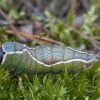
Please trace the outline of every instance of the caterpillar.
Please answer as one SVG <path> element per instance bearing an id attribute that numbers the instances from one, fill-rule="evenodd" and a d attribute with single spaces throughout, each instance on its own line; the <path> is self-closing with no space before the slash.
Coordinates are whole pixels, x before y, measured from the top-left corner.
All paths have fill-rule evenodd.
<path id="1" fill-rule="evenodd" d="M 95 63 L 100 61 L 100 59 L 99 55 L 97 55 L 89 54 L 85 52 L 78 51 L 66 46 L 54 45 L 51 46 L 49 45 L 38 46 L 34 48 L 31 48 L 23 44 L 16 42 L 4 42 L 0 48 L 0 63 L 4 69 L 6 69 L 10 71 L 14 71 L 17 74 L 23 73 L 26 74 L 34 74 L 47 73 L 51 72 L 52 73 L 57 73 L 62 71 L 66 69 L 64 68 L 68 68 L 68 70 L 74 70 L 87 69 L 91 67 Z"/>

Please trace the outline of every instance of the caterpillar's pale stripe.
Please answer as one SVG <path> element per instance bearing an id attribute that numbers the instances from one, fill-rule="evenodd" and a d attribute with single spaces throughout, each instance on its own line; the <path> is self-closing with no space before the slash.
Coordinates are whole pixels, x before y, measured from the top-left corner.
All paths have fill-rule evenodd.
<path id="1" fill-rule="evenodd" d="M 30 56 L 31 56 L 32 59 L 34 59 L 36 62 L 43 65 L 47 67 L 51 67 L 52 65 L 54 66 L 54 65 L 61 64 L 61 63 L 65 63 L 66 64 L 66 63 L 74 62 L 74 61 L 81 61 L 85 63 L 89 63 L 96 59 L 93 59 L 89 61 L 83 60 L 82 59 L 73 59 L 68 61 L 61 61 L 54 64 L 48 65 L 48 64 L 44 64 L 44 62 L 41 62 L 39 61 L 30 54 L 30 52 L 28 52 L 28 50 L 27 49 L 25 49 L 22 51 L 20 52 L 19 51 L 16 52 L 17 54 L 23 54 L 24 51 L 27 51 L 27 53 L 29 53 Z M 6 56 L 7 54 L 14 54 L 14 52 L 11 52 L 6 54 L 4 47 L 3 50 L 5 52 L 5 54 L 1 63 L 1 64 L 3 64 L 6 58 Z M 84 53 L 80 51 L 80 53 Z M 76 52 L 77 50 L 75 50 Z M 74 50 L 74 49 L 73 49 Z M 78 51 L 79 52 L 79 51 Z M 85 53 L 85 52 L 84 52 Z M 91 54 L 92 55 L 92 54 Z"/>

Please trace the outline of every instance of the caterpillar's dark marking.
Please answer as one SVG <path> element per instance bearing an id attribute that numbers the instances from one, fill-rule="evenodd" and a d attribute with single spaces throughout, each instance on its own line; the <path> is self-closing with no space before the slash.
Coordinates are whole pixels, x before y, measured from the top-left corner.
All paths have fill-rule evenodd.
<path id="1" fill-rule="evenodd" d="M 82 68 L 79 66 L 83 66 L 85 65 L 87 69 L 87 64 L 89 68 L 92 64 L 93 64 L 99 61 L 100 56 L 99 55 L 97 56 L 92 54 L 88 54 L 84 52 L 78 51 L 66 46 L 61 46 L 57 45 L 47 46 L 46 45 L 35 47 L 37 48 L 31 48 L 27 46 L 17 42 L 7 42 L 3 44 L 2 45 L 0 48 L 0 62 L 2 66 L 10 71 L 15 71 L 15 73 L 22 73 L 31 74 L 42 73 L 46 73 L 50 72 L 54 73 L 62 71 L 67 67 L 69 66 L 69 69 L 77 69 L 75 70 Z M 5 51 L 5 55 L 4 53 Z"/>
<path id="2" fill-rule="evenodd" d="M 2 48 L 0 46 L 0 62 L 1 64 L 3 57 L 3 53 L 4 55 Z"/>

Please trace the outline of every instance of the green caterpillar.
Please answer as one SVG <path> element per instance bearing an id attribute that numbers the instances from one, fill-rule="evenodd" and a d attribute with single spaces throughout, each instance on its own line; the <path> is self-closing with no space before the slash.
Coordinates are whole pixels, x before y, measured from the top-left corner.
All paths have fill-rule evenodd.
<path id="1" fill-rule="evenodd" d="M 6 42 L 5 44 L 4 42 L 0 48 L 0 62 L 3 68 L 4 68 L 10 71 L 15 71 L 16 74 L 24 73 L 27 74 L 32 74 L 49 73 L 47 72 L 56 73 L 62 71 L 66 68 L 68 68 L 72 70 L 75 69 L 75 70 L 80 69 L 85 67 L 86 69 L 91 67 L 94 63 L 99 62 L 99 55 L 97 56 L 92 54 L 88 54 L 84 52 L 78 51 L 66 46 L 55 45 L 49 46 L 50 45 L 46 46 L 46 45 L 35 47 L 37 48 L 31 48 L 27 46 L 17 42 Z"/>

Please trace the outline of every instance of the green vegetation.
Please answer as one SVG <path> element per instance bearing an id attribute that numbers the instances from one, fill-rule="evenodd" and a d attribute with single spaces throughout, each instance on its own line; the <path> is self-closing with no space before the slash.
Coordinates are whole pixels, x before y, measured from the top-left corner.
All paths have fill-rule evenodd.
<path id="1" fill-rule="evenodd" d="M 0 100 L 36 100 L 81 100 L 96 100 L 96 99 L 100 94 L 100 83 L 99 78 L 100 78 L 98 74 L 97 69 L 94 68 L 98 65 L 95 65 L 91 70 L 78 72 L 76 74 L 70 73 L 70 74 L 66 71 L 62 73 L 58 74 L 54 74 L 38 75 L 29 76 L 25 75 L 18 75 L 14 76 L 14 74 L 9 74 L 9 72 L 1 69 L 0 72 Z"/>

